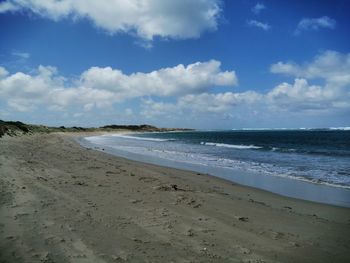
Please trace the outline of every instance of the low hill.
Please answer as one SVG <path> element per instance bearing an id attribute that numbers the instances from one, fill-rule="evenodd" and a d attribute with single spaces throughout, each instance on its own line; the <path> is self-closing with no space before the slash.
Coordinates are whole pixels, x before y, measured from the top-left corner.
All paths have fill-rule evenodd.
<path id="1" fill-rule="evenodd" d="M 94 127 L 88 128 L 72 126 L 74 127 L 67 127 L 63 126 L 57 127 L 53 127 L 42 125 L 38 125 L 26 124 L 19 121 L 6 121 L 0 120 L 0 137 L 5 135 L 12 136 L 16 136 L 26 134 L 42 133 L 59 132 L 87 132 L 110 131 L 127 130 L 134 131 L 155 132 L 178 131 L 183 131 L 191 129 L 177 128 L 160 128 L 153 126 L 145 124 L 139 125 L 108 125 L 100 127 Z"/>

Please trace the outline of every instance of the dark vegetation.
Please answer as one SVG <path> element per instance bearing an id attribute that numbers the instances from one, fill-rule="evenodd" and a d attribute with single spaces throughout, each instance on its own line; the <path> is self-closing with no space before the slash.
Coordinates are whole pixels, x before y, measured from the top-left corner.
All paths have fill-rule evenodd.
<path id="1" fill-rule="evenodd" d="M 4 121 L 0 120 L 0 137 L 5 135 L 12 136 L 16 136 L 26 134 L 42 133 L 61 132 L 83 132 L 114 131 L 123 130 L 152 132 L 153 131 L 182 131 L 190 129 L 174 128 L 160 128 L 153 126 L 144 124 L 142 125 L 108 125 L 96 128 L 92 128 L 76 127 L 77 126 L 69 127 L 62 126 L 58 127 L 53 127 L 41 125 L 37 125 L 27 124 L 17 121 Z"/>

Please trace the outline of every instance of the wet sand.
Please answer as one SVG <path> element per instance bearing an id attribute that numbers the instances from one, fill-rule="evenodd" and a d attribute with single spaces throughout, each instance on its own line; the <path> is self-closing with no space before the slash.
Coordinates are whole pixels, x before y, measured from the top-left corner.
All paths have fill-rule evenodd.
<path id="1" fill-rule="evenodd" d="M 243 186 L 207 175 L 132 161 L 81 147 L 68 133 L 0 138 L 0 262 L 350 262 L 350 209 L 320 204 L 284 197 L 260 190 Z"/>

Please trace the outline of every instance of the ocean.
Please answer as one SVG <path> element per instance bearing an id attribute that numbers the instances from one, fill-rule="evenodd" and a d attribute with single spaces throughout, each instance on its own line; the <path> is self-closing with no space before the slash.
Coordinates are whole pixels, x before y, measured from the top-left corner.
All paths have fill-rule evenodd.
<path id="1" fill-rule="evenodd" d="M 260 178 L 284 178 L 288 179 L 287 182 L 296 181 L 350 190 L 350 130 L 327 129 L 311 130 L 299 129 L 301 130 L 240 130 L 218 131 L 199 131 L 152 133 L 140 133 L 124 135 L 120 134 L 89 137 L 85 138 L 86 142 L 98 147 L 111 150 L 116 154 L 129 158 L 163 165 L 211 173 L 217 176 L 244 184 L 277 192 L 266 187 L 259 187 L 262 183 Z M 350 203 L 349 191 L 345 191 L 346 197 Z M 234 178 L 234 174 L 240 174 L 240 178 Z M 258 184 L 250 181 L 260 181 Z"/>

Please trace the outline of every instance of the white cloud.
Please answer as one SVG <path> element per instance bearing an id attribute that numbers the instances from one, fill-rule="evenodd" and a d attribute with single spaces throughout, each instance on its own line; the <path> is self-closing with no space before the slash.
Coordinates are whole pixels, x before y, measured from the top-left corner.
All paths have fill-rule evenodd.
<path id="1" fill-rule="evenodd" d="M 282 120 L 287 116 L 296 116 L 300 118 L 323 116 L 322 114 L 338 114 L 344 116 L 350 113 L 350 54 L 345 54 L 333 51 L 325 51 L 315 57 L 312 61 L 301 64 L 290 62 L 279 62 L 271 66 L 271 72 L 292 76 L 294 81 L 281 83 L 266 92 L 261 92 L 250 90 L 242 92 L 228 91 L 227 88 L 237 84 L 237 78 L 234 71 L 223 71 L 220 67 L 220 62 L 214 60 L 194 63 L 186 66 L 181 64 L 173 67 L 164 68 L 148 73 L 137 72 L 130 74 L 125 74 L 118 69 L 93 67 L 85 71 L 76 79 L 67 79 L 59 75 L 58 71 L 53 67 L 46 67 L 40 66 L 35 72 L 27 73 L 10 73 L 0 66 L 0 104 L 8 106 L 3 108 L 1 112 L 22 112 L 35 111 L 33 115 L 48 111 L 54 116 L 61 116 L 66 119 L 78 112 L 80 118 L 93 119 L 102 122 L 101 116 L 109 116 L 109 122 L 118 114 L 125 117 L 127 122 L 129 117 L 136 121 L 144 121 L 145 116 L 154 121 L 176 120 L 180 125 L 186 119 L 186 125 L 190 125 L 198 119 L 202 120 L 203 127 L 213 122 L 229 118 L 244 122 L 250 118 L 264 118 L 267 122 L 277 116 Z M 214 86 L 226 88 L 224 90 L 212 89 Z M 113 111 L 114 104 L 119 111 Z"/>
<path id="2" fill-rule="evenodd" d="M 173 117 L 177 115 L 182 115 L 183 113 L 182 109 L 179 109 L 175 103 L 171 103 L 157 102 L 151 99 L 143 99 L 141 105 L 142 109 L 141 111 L 141 115 L 147 118 L 152 118 L 161 116 L 165 116 L 169 115 L 169 117 Z"/>
<path id="3" fill-rule="evenodd" d="M 84 72 L 81 76 L 80 82 L 82 86 L 92 88 L 108 90 L 116 93 L 123 98 L 134 97 L 138 97 L 146 95 L 167 96 L 179 95 L 193 93 L 199 93 L 207 91 L 214 86 L 232 86 L 237 84 L 237 78 L 234 71 L 220 71 L 221 62 L 214 60 L 206 62 L 199 62 L 185 66 L 181 64 L 171 68 L 164 68 L 148 73 L 143 73 L 139 72 L 128 75 L 123 74 L 120 70 L 115 70 L 109 67 L 104 68 L 94 67 Z"/>
<path id="4" fill-rule="evenodd" d="M 30 54 L 25 52 L 12 51 L 14 52 L 10 53 L 14 56 L 19 58 L 20 59 L 26 59 L 30 58 Z"/>
<path id="5" fill-rule="evenodd" d="M 63 109 L 64 107 L 90 103 L 91 101 L 95 102 L 97 106 L 110 105 L 115 97 L 112 92 L 101 90 L 95 90 L 83 87 L 72 87 L 68 88 L 64 87 L 65 81 L 63 77 L 57 75 L 57 70 L 52 67 L 47 67 L 39 66 L 39 67 L 36 73 L 31 75 L 18 72 L 0 79 L 0 92 L 1 98 L 5 100 L 9 106 L 15 110 L 22 111 L 30 111 L 35 109 L 39 106 L 45 106 L 51 109 Z"/>
<path id="6" fill-rule="evenodd" d="M 272 73 L 279 73 L 288 75 L 296 77 L 300 77 L 310 79 L 323 79 L 328 82 L 343 86 L 346 85 L 350 85 L 350 53 L 344 54 L 339 52 L 333 51 L 328 50 L 328 51 L 323 52 L 316 56 L 313 61 L 299 65 L 293 62 L 286 62 L 288 63 L 281 62 L 271 65 L 270 69 Z"/>
<path id="7" fill-rule="evenodd" d="M 12 12 L 16 11 L 20 9 L 20 7 L 15 4 L 11 3 L 13 2 L 6 1 L 5 2 L 1 2 L 0 5 L 0 13 L 11 12 Z"/>
<path id="8" fill-rule="evenodd" d="M 196 115 L 204 114 L 223 114 L 233 109 L 234 107 L 242 105 L 252 105 L 261 99 L 261 95 L 253 91 L 246 91 L 248 92 L 238 93 L 228 92 L 215 94 L 211 93 L 191 94 L 180 97 L 175 103 L 156 102 L 150 99 L 144 100 L 142 106 L 143 108 L 141 114 L 149 118 L 151 118 L 163 115 L 174 116 L 186 116 L 188 113 Z"/>
<path id="9" fill-rule="evenodd" d="M 260 96 L 255 92 L 250 91 L 242 93 L 237 93 L 229 92 L 213 94 L 205 93 L 197 95 L 190 94 L 180 98 L 177 105 L 181 108 L 191 108 L 191 110 L 196 112 L 213 113 L 222 113 L 237 105 L 242 104 L 248 104 L 253 103 L 258 100 Z"/>
<path id="10" fill-rule="evenodd" d="M 247 24 L 250 26 L 259 28 L 265 31 L 267 31 L 271 29 L 271 27 L 268 23 L 264 23 L 256 20 L 251 20 L 247 21 Z"/>
<path id="11" fill-rule="evenodd" d="M 51 110 L 63 110 L 72 107 L 79 107 L 86 111 L 90 111 L 94 108 L 98 108 L 109 107 L 115 103 L 128 99 L 146 96 L 181 96 L 179 95 L 202 93 L 208 91 L 215 86 L 232 86 L 237 84 L 237 78 L 234 71 L 222 71 L 220 68 L 221 62 L 212 60 L 207 62 L 199 62 L 185 66 L 181 64 L 171 68 L 164 68 L 148 73 L 143 73 L 139 72 L 128 75 L 124 74 L 119 70 L 108 67 L 105 68 L 93 67 L 82 73 L 78 80 L 68 80 L 63 77 L 58 75 L 56 68 L 40 66 L 36 72 L 32 74 L 27 74 L 20 72 L 9 74 L 4 68 L 0 68 L 0 95 L 7 103 L 13 109 L 22 111 L 35 109 L 39 105 L 47 106 Z"/>
<path id="12" fill-rule="evenodd" d="M 147 40 L 151 40 L 156 36 L 167 38 L 185 39 L 190 38 L 196 38 L 200 36 L 202 32 L 209 30 L 216 30 L 218 25 L 218 18 L 221 12 L 221 0 L 146 0 L 131 1 L 127 0 L 20 0 L 8 0 L 0 3 L 0 13 L 8 12 L 25 11 L 57 21 L 66 18 L 80 19 L 84 18 L 88 18 L 98 27 L 103 29 L 112 34 L 120 32 L 135 33 L 140 37 Z"/>
<path id="13" fill-rule="evenodd" d="M 0 79 L 7 76 L 9 73 L 5 68 L 0 66 Z"/>
<path id="14" fill-rule="evenodd" d="M 258 3 L 252 8 L 252 12 L 257 15 L 263 10 L 267 8 L 266 7 L 263 3 Z"/>
<path id="15" fill-rule="evenodd" d="M 334 86 L 328 85 L 323 87 L 318 85 L 310 85 L 306 79 L 295 79 L 294 84 L 283 83 L 275 87 L 274 89 L 267 93 L 266 97 L 271 107 L 283 109 L 288 109 L 293 111 L 324 110 L 328 111 L 329 110 L 347 107 L 350 107 L 350 96 L 345 91 Z"/>
<path id="16" fill-rule="evenodd" d="M 329 16 L 323 16 L 319 18 L 304 18 L 298 23 L 297 28 L 295 32 L 295 34 L 298 34 L 302 32 L 303 31 L 318 31 L 318 30 L 323 28 L 328 29 L 334 29 L 336 26 L 336 20 L 333 19 L 328 17 Z"/>
<path id="17" fill-rule="evenodd" d="M 179 97 L 176 102 L 170 103 L 166 103 L 159 101 L 148 100 L 143 102 L 142 115 L 152 118 L 159 116 L 188 116 L 192 113 L 194 116 L 216 114 L 217 118 L 224 114 L 233 115 L 234 112 L 242 112 L 247 115 L 247 111 L 256 115 L 268 113 L 271 115 L 277 114 L 280 112 L 292 114 L 314 114 L 329 113 L 344 110 L 350 111 L 350 54 L 344 54 L 333 51 L 326 51 L 315 57 L 313 61 L 299 65 L 295 63 L 289 63 L 279 62 L 271 66 L 271 72 L 285 74 L 296 77 L 293 83 L 281 83 L 265 93 L 259 93 L 255 91 L 237 92 L 228 92 L 215 94 L 206 92 L 197 94 L 190 94 Z M 310 84 L 311 80 L 324 80 L 324 84 L 319 85 Z"/>
<path id="18" fill-rule="evenodd" d="M 350 53 L 344 54 L 334 51 L 325 51 L 315 57 L 313 61 L 301 65 L 291 62 L 286 63 L 280 62 L 272 65 L 270 69 L 272 73 L 280 73 L 296 77 L 294 84 L 283 83 L 279 85 L 267 94 L 267 97 L 277 105 L 302 110 L 302 109 L 327 110 L 346 108 L 350 108 Z M 309 85 L 307 81 L 315 79 L 319 79 L 324 81 L 324 85 Z"/>

